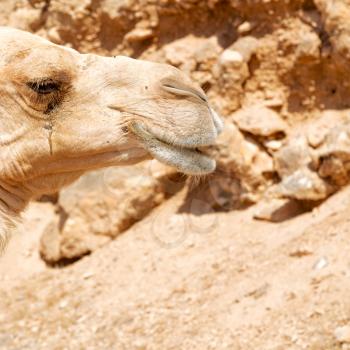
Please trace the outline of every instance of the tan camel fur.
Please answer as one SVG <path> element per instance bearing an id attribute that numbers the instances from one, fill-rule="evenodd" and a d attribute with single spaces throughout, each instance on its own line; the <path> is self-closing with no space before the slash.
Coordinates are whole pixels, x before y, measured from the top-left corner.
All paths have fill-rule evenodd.
<path id="1" fill-rule="evenodd" d="M 31 199 L 41 194 L 54 192 L 75 180 L 88 170 L 111 166 L 133 164 L 152 157 L 187 174 L 205 174 L 214 171 L 215 162 L 197 149 L 213 144 L 222 127 L 222 122 L 209 105 L 204 92 L 179 70 L 171 66 L 122 57 L 102 57 L 91 54 L 81 54 L 74 50 L 53 44 L 37 36 L 11 28 L 0 27 L 0 245 L 4 245 L 5 239 L 9 234 L 11 224 Z"/>

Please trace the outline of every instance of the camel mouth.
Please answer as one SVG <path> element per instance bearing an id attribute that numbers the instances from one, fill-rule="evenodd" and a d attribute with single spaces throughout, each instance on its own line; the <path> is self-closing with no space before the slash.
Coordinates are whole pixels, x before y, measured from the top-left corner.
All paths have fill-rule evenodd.
<path id="1" fill-rule="evenodd" d="M 132 132 L 140 139 L 144 148 L 156 159 L 162 163 L 173 167 L 186 174 L 193 175 L 203 175 L 211 173 L 216 169 L 216 161 L 206 154 L 205 148 L 192 146 L 191 148 L 173 143 L 168 143 L 158 137 L 142 123 L 138 122 L 133 122 L 129 127 Z"/>

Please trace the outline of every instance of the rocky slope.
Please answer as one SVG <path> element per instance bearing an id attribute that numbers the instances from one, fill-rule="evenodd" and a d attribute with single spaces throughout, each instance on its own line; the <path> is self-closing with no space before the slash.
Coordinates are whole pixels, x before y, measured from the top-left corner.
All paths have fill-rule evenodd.
<path id="1" fill-rule="evenodd" d="M 91 0 L 77 1 L 55 0 L 1 0 L 0 22 L 37 33 L 57 43 L 73 47 L 81 51 L 110 55 L 122 54 L 172 64 L 184 70 L 204 88 L 216 110 L 225 118 L 226 128 L 213 151 L 219 161 L 218 172 L 198 184 L 151 161 L 134 168 L 112 169 L 90 174 L 46 203 L 34 203 L 26 215 L 22 230 L 27 236 L 17 235 L 0 263 L 0 345 L 6 349 L 257 349 L 350 349 L 349 306 L 346 296 L 349 263 L 346 256 L 347 232 L 348 191 L 338 193 L 349 181 L 350 159 L 350 89 L 348 78 L 350 1 L 346 0 L 221 0 Z M 65 266 L 98 249 L 96 253 L 64 269 L 52 269 L 44 265 L 37 254 L 52 266 Z"/>

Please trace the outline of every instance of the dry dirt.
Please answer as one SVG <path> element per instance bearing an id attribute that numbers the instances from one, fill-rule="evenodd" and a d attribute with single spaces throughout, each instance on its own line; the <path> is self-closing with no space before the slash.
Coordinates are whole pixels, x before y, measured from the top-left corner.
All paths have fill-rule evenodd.
<path id="1" fill-rule="evenodd" d="M 149 163 L 134 170 L 113 170 L 85 177 L 81 183 L 63 191 L 58 198 L 33 203 L 24 215 L 23 222 L 0 260 L 0 349 L 4 350 L 155 349 L 159 350 L 256 349 L 269 350 L 302 349 L 321 350 L 350 349 L 350 238 L 350 188 L 346 186 L 350 178 L 350 86 L 348 81 L 350 52 L 350 0 L 163 0 L 159 1 L 145 0 L 1 0 L 0 24 L 16 26 L 85 52 L 94 52 L 106 55 L 125 54 L 135 57 L 170 63 L 184 70 L 205 89 L 212 103 L 225 119 L 226 129 L 215 151 L 219 159 L 219 171 L 198 186 L 171 179 L 170 187 L 176 182 L 176 191 L 159 184 L 156 170 L 141 172 L 149 168 Z M 101 193 L 101 180 L 105 187 L 109 175 L 114 186 L 112 193 Z M 123 175 L 128 181 L 118 181 Z"/>

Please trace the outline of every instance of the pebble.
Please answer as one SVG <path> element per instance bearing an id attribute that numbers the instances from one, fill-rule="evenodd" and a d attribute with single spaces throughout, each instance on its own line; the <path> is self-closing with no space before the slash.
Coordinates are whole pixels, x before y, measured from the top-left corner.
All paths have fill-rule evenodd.
<path id="1" fill-rule="evenodd" d="M 323 257 L 319 259 L 315 264 L 313 268 L 315 270 L 320 270 L 328 266 L 329 265 L 328 260 L 324 257 Z"/>
<path id="2" fill-rule="evenodd" d="M 266 100 L 264 101 L 264 105 L 267 107 L 282 107 L 284 103 L 284 101 L 282 99 L 278 98 L 271 98 L 273 99 Z"/>
<path id="3" fill-rule="evenodd" d="M 220 63 L 222 66 L 226 66 L 234 64 L 236 65 L 238 64 L 239 66 L 242 62 L 243 64 L 243 56 L 237 51 L 232 50 L 228 49 L 223 52 L 220 58 Z"/>
<path id="4" fill-rule="evenodd" d="M 59 308 L 62 309 L 66 308 L 68 305 L 68 301 L 66 300 L 62 300 L 59 304 Z"/>
<path id="5" fill-rule="evenodd" d="M 242 34 L 250 32 L 252 29 L 252 24 L 250 22 L 246 21 L 244 22 L 240 25 L 239 25 L 237 29 L 238 33 Z"/>
<path id="6" fill-rule="evenodd" d="M 260 203 L 253 215 L 254 219 L 259 220 L 263 220 L 273 222 L 281 222 L 288 219 L 293 217 L 301 213 L 302 211 L 300 204 L 296 201 L 288 199 L 281 199 L 275 198 L 269 200 L 264 203 Z"/>
<path id="7" fill-rule="evenodd" d="M 345 326 L 337 327 L 334 332 L 334 335 L 338 342 L 341 343 L 349 343 L 350 345 L 350 326 L 348 325 Z"/>
<path id="8" fill-rule="evenodd" d="M 282 147 L 283 143 L 282 141 L 278 140 L 268 140 L 264 142 L 264 146 L 269 149 L 273 151 L 277 151 L 278 150 Z"/>
<path id="9" fill-rule="evenodd" d="M 87 272 L 83 275 L 83 279 L 88 279 L 94 276 L 94 273 L 92 272 Z"/>
<path id="10" fill-rule="evenodd" d="M 153 31 L 151 29 L 147 28 L 136 28 L 127 34 L 125 37 L 128 42 L 134 42 L 143 41 L 152 38 L 154 35 Z"/>

